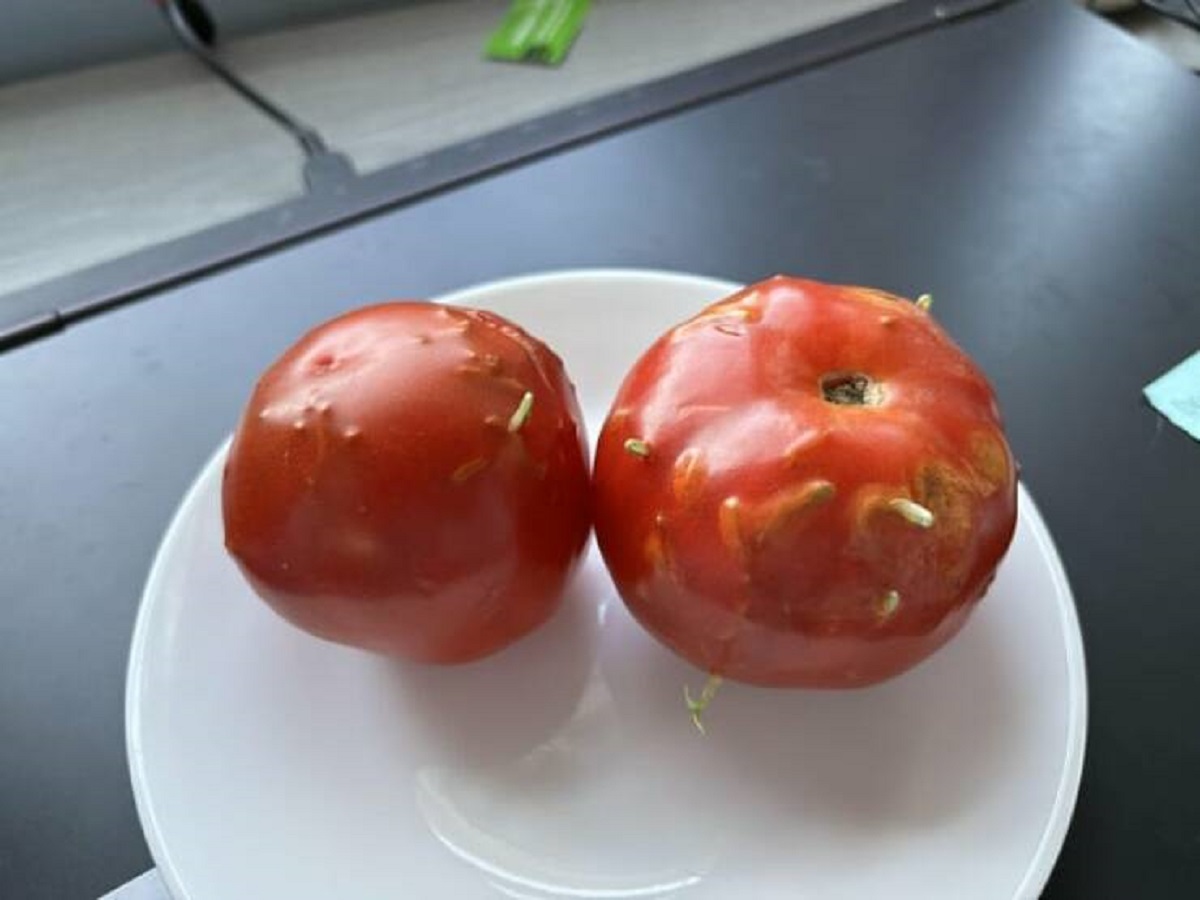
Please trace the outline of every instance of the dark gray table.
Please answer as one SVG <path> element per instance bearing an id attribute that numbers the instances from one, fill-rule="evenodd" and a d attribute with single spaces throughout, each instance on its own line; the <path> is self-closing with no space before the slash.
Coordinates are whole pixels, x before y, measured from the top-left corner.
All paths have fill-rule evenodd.
<path id="1" fill-rule="evenodd" d="M 0 789 L 0 897 L 94 897 L 150 865 L 130 799 L 121 726 L 126 649 L 142 582 L 161 532 L 197 468 L 230 428 L 257 371 L 306 327 L 344 308 L 395 295 L 429 295 L 500 275 L 554 267 L 610 265 L 667 267 L 747 280 L 781 270 L 938 296 L 938 316 L 994 378 L 1026 480 L 1050 525 L 1072 578 L 1086 641 L 1092 698 L 1087 764 L 1076 816 L 1048 898 L 1194 897 L 1200 888 L 1200 660 L 1200 448 L 1142 404 L 1140 386 L 1200 345 L 1200 82 L 1070 5 L 1030 0 L 614 133 L 178 287 L 0 355 Z"/>

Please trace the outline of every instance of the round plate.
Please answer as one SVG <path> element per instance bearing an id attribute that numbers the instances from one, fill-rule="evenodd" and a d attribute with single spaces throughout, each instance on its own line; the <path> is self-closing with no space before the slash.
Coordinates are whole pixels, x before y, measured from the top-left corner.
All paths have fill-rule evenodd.
<path id="1" fill-rule="evenodd" d="M 127 689 L 127 736 L 134 794 L 152 854 L 178 900 L 382 898 L 796 898 L 1035 898 L 1048 877 L 1068 826 L 1080 778 L 1085 738 L 1086 684 L 1081 640 L 1070 590 L 1049 534 L 1023 488 L 1015 540 L 987 598 L 959 637 L 912 672 L 876 688 L 847 692 L 784 691 L 725 685 L 707 716 L 708 736 L 697 733 L 683 707 L 682 686 L 700 687 L 705 675 L 674 658 L 630 620 L 593 548 L 561 611 L 546 627 L 491 659 L 457 668 L 429 668 L 387 660 L 319 641 L 287 625 L 253 595 L 223 550 L 219 497 L 223 447 L 205 467 L 174 518 L 149 576 L 133 639 Z M 576 271 L 497 282 L 443 299 L 496 310 L 525 326 L 560 352 L 577 384 L 593 436 L 625 370 L 660 332 L 735 288 L 729 283 L 688 276 L 632 271 Z"/>

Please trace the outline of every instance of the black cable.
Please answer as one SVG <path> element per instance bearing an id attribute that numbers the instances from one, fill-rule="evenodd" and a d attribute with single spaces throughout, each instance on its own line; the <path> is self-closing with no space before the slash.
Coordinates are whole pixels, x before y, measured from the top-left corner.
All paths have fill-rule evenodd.
<path id="1" fill-rule="evenodd" d="M 216 38 L 216 29 L 213 20 L 198 0 L 160 0 L 159 4 L 172 31 L 184 48 L 236 92 L 287 131 L 297 140 L 306 156 L 311 157 L 325 153 L 327 148 L 319 133 L 278 106 L 251 86 L 223 64 L 211 48 Z"/>
<path id="2" fill-rule="evenodd" d="M 217 36 L 216 22 L 199 0 L 176 0 L 176 4 L 180 13 L 193 33 L 205 46 L 210 48 L 215 45 Z"/>

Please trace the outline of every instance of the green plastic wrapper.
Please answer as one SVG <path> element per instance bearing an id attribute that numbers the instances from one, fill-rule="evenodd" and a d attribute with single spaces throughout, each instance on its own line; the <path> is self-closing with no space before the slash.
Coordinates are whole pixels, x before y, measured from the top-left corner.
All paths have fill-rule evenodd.
<path id="1" fill-rule="evenodd" d="M 490 35 L 484 51 L 488 58 L 509 61 L 530 62 L 547 65 L 558 65 L 562 63 L 582 26 L 590 5 L 590 0 L 514 0 L 499 27 Z"/>

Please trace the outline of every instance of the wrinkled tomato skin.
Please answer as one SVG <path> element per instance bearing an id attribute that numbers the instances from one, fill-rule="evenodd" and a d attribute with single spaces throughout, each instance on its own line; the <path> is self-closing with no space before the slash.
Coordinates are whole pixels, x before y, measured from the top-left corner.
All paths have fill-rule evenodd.
<path id="1" fill-rule="evenodd" d="M 737 292 L 662 336 L 629 371 L 599 436 L 593 479 L 597 541 L 619 592 L 633 615 L 665 645 L 703 670 L 739 681 L 769 686 L 856 687 L 880 682 L 913 667 L 957 633 L 989 585 L 1014 533 L 1017 509 L 1015 468 L 993 392 L 982 373 L 920 306 L 879 291 L 777 277 Z M 868 386 L 861 405 L 826 391 L 855 377 Z"/>
<path id="2" fill-rule="evenodd" d="M 578 404 L 562 363 L 545 345 L 501 317 L 485 312 L 414 302 L 394 302 L 353 311 L 312 330 L 270 367 L 256 386 L 229 449 L 222 485 L 226 547 L 256 591 L 284 618 L 319 637 L 389 655 L 436 663 L 461 663 L 489 655 L 536 628 L 554 612 L 591 529 L 587 444 Z M 526 392 L 533 396 L 526 417 L 519 413 Z"/>

